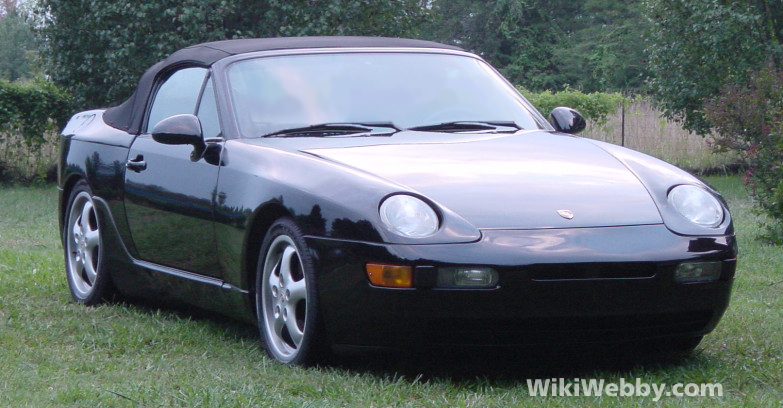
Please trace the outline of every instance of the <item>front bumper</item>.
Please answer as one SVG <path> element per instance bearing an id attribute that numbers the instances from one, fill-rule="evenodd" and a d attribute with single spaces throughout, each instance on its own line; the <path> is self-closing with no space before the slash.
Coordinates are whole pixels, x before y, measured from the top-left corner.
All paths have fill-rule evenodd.
<path id="1" fill-rule="evenodd" d="M 321 311 L 330 341 L 334 346 L 407 347 L 442 345 L 495 345 L 502 346 L 560 342 L 630 341 L 675 336 L 696 336 L 708 333 L 715 327 L 728 305 L 736 264 L 737 245 L 734 236 L 702 237 L 684 237 L 672 233 L 662 225 L 624 227 L 536 230 L 484 230 L 480 240 L 473 243 L 437 245 L 382 245 L 308 237 L 307 241 L 316 256 Z M 428 267 L 455 265 L 490 266 L 499 272 L 498 288 L 479 290 L 451 290 L 420 287 L 409 289 L 388 289 L 371 286 L 364 271 L 367 261 L 416 266 L 414 273 L 426 273 Z M 716 261 L 722 263 L 721 277 L 716 281 L 686 284 L 674 282 L 674 271 L 681 261 Z"/>

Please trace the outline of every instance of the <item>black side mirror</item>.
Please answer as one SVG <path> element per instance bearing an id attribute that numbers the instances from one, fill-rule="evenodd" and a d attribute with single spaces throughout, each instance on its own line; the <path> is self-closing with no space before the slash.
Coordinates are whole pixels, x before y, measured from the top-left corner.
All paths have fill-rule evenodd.
<path id="1" fill-rule="evenodd" d="M 558 132 L 573 134 L 579 133 L 586 128 L 586 121 L 580 113 L 573 109 L 565 107 L 555 107 L 552 111 L 549 117 L 550 122 Z"/>
<path id="2" fill-rule="evenodd" d="M 189 114 L 181 114 L 169 117 L 157 123 L 154 127 L 151 132 L 153 140 L 163 144 L 174 145 L 192 145 L 196 147 L 203 146 L 204 144 L 201 125 L 199 120 L 195 115 Z"/>

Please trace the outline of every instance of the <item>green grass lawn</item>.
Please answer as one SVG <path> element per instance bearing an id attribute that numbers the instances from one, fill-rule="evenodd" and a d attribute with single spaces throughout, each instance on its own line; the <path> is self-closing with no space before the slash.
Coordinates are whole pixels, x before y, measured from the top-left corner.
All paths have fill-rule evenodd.
<path id="1" fill-rule="evenodd" d="M 708 180 L 726 195 L 734 214 L 740 245 L 740 258 L 731 306 L 718 327 L 691 355 L 626 356 L 598 350 L 529 349 L 510 356 L 463 351 L 458 356 L 444 352 L 429 356 L 357 356 L 327 368 L 293 368 L 281 366 L 265 357 L 254 329 L 219 316 L 156 308 L 139 304 L 112 304 L 93 308 L 76 305 L 71 300 L 66 284 L 56 220 L 56 192 L 53 186 L 29 188 L 0 186 L 0 407 L 114 407 L 353 406 L 435 406 L 494 407 L 547 405 L 552 406 L 779 406 L 783 401 L 783 248 L 766 245 L 756 240 L 760 219 L 752 213 L 750 201 L 738 177 L 721 177 Z M 553 377 L 596 379 L 614 382 L 640 380 L 649 384 L 700 383 L 722 383 L 724 397 L 664 397 L 656 403 L 652 397 L 533 397 L 528 394 L 527 379 Z"/>

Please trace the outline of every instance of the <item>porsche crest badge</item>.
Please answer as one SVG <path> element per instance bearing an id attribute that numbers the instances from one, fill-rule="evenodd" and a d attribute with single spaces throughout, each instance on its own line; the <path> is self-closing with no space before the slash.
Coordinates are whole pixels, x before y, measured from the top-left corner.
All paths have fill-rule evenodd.
<path id="1" fill-rule="evenodd" d="M 558 215 L 568 220 L 570 220 L 574 218 L 574 213 L 570 210 L 564 209 L 560 209 L 562 210 L 557 210 Z"/>

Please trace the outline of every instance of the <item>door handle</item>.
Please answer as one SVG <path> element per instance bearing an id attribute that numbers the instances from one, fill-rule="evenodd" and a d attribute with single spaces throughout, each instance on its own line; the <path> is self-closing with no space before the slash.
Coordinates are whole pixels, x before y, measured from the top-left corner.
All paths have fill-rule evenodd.
<path id="1" fill-rule="evenodd" d="M 142 155 L 137 155 L 135 159 L 129 159 L 126 163 L 126 168 L 137 173 L 142 171 L 146 169 L 147 165 Z"/>

